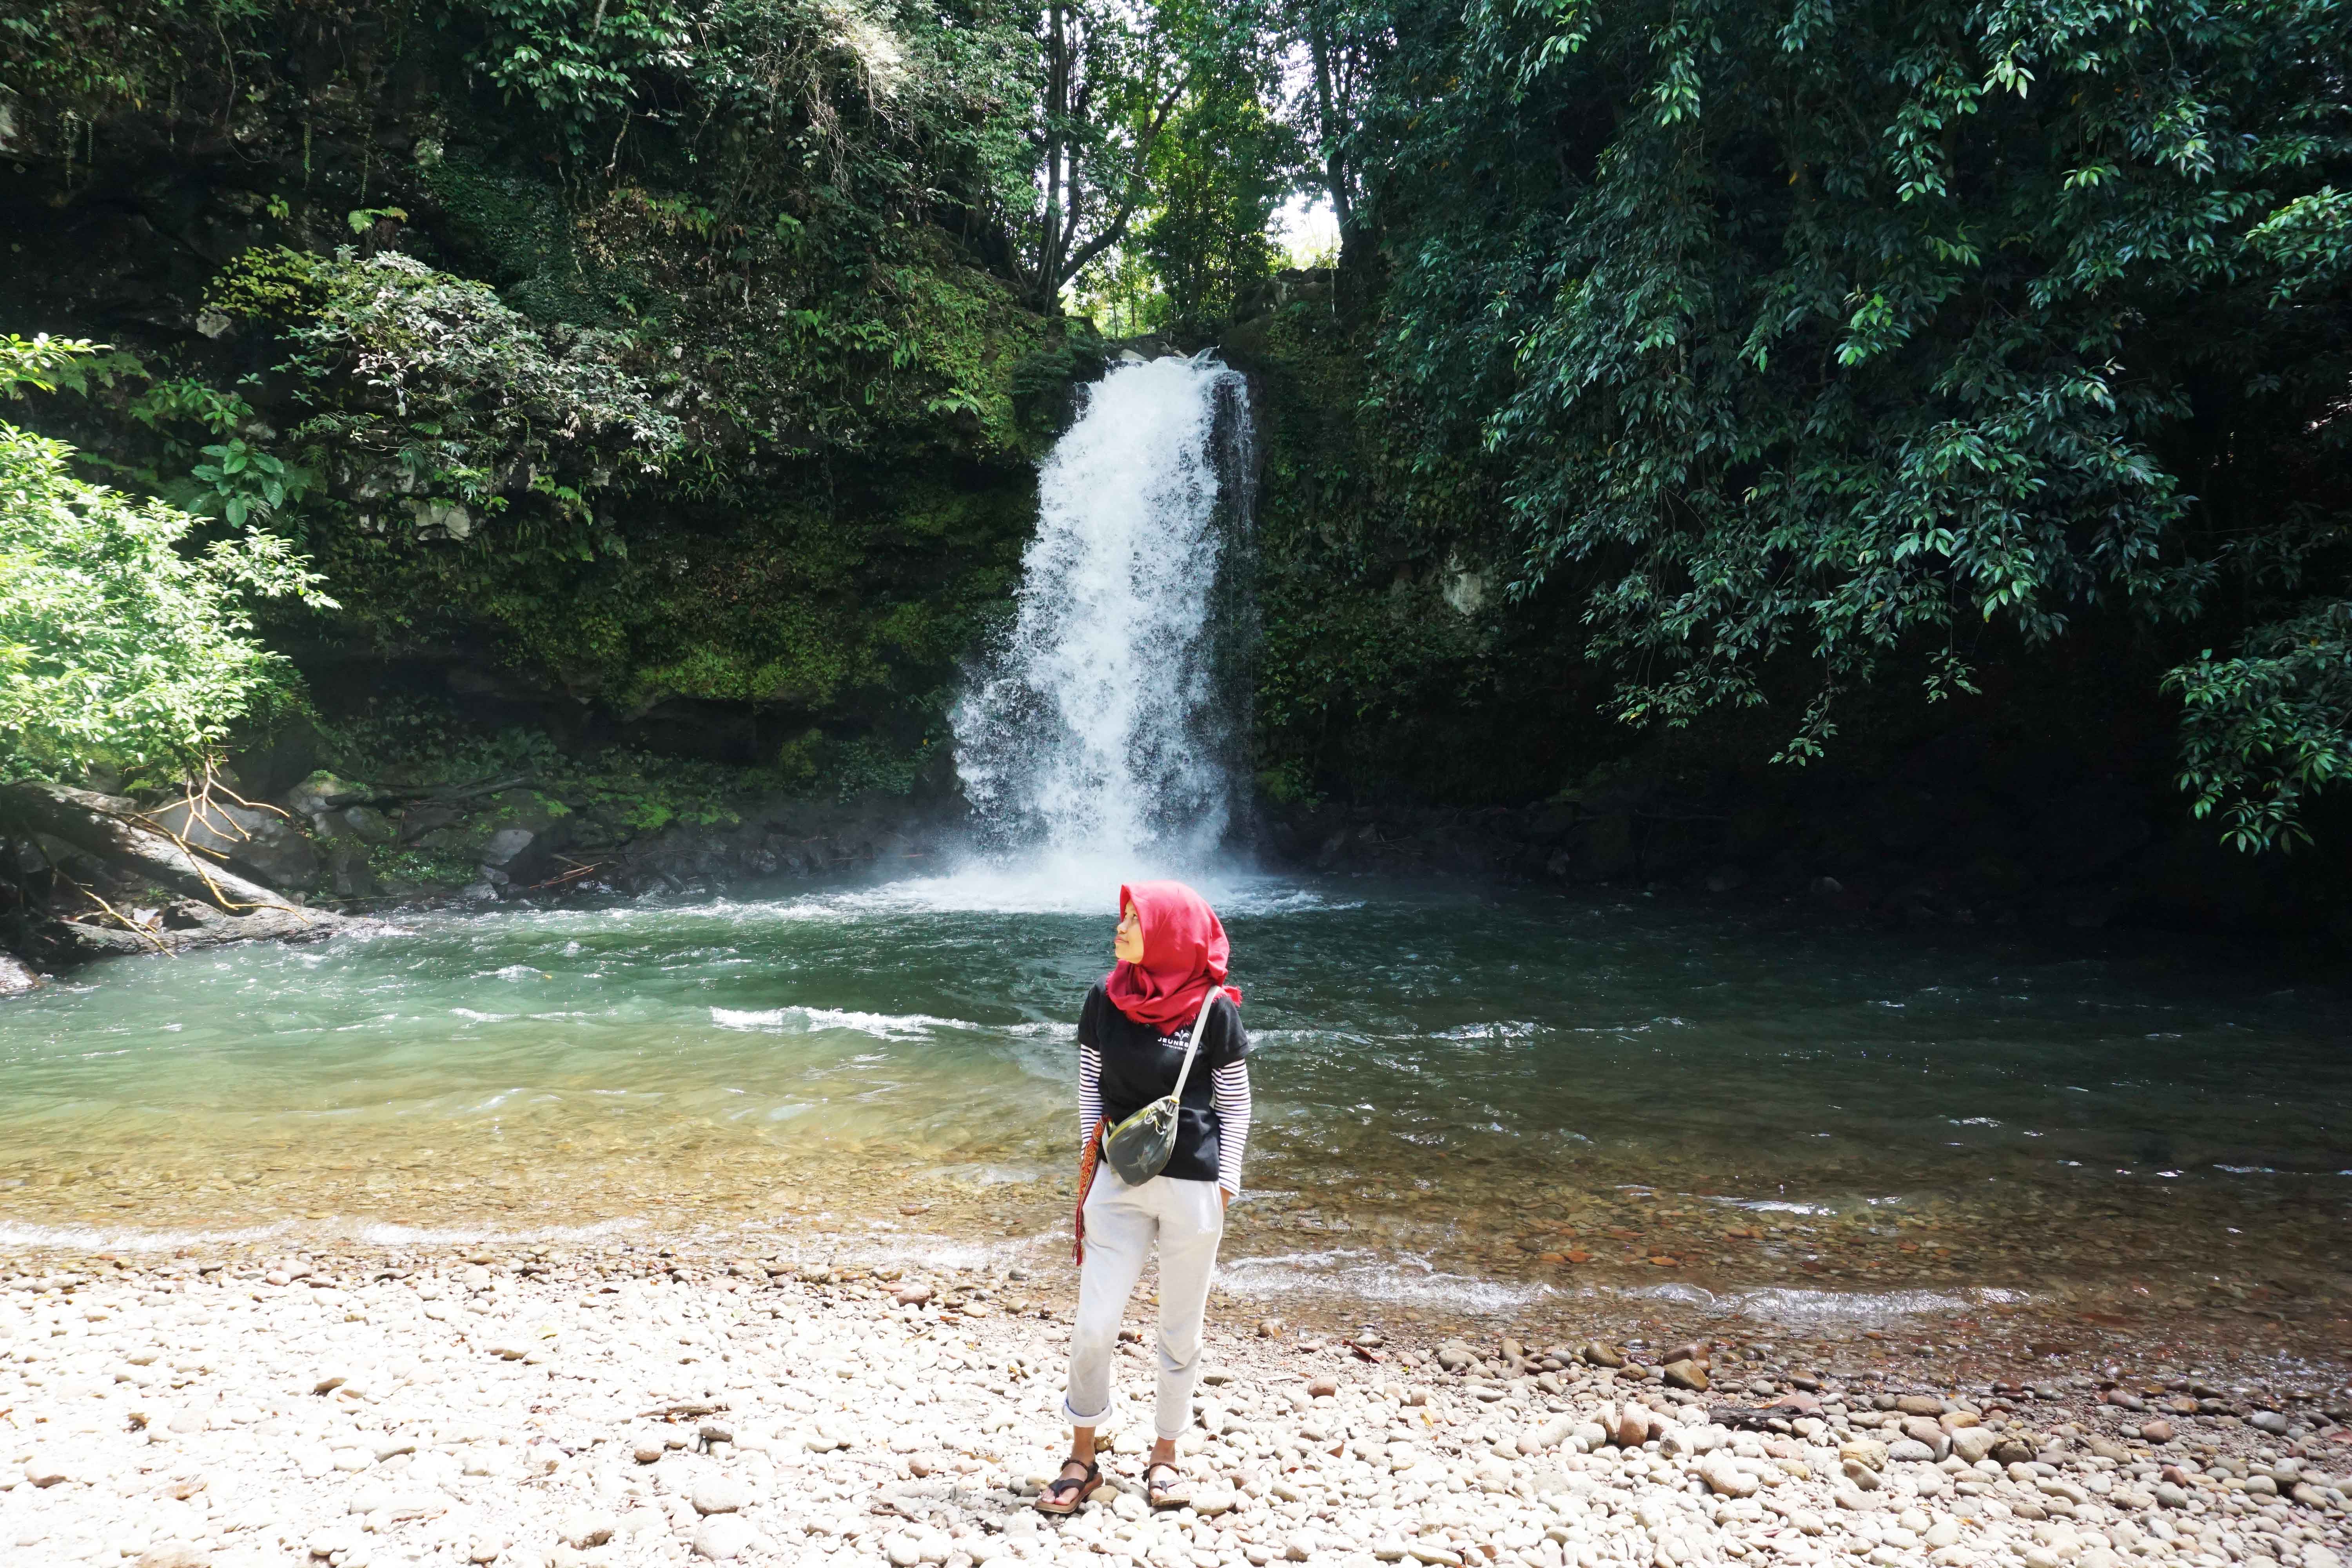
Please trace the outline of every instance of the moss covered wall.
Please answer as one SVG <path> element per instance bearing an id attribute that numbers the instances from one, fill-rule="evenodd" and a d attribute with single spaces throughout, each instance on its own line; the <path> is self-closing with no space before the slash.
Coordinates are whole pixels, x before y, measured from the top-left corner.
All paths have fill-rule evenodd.
<path id="1" fill-rule="evenodd" d="M 1332 310 L 1329 273 L 1292 273 L 1278 279 L 1255 313 L 1226 331 L 1219 345 L 1229 361 L 1251 374 L 1262 459 L 1258 495 L 1259 599 L 1263 636 L 1255 695 L 1261 787 L 1278 804 L 1319 798 L 1426 800 L 1468 805 L 1517 804 L 1550 795 L 1564 778 L 1633 744 L 1598 716 L 1588 673 L 1574 658 L 1555 600 L 1507 604 L 1492 521 L 1495 498 L 1474 464 L 1444 474 L 1410 468 L 1391 434 L 1391 412 L 1376 405 L 1364 349 L 1372 322 Z"/>
<path id="2" fill-rule="evenodd" d="M 620 143 L 583 149 L 572 121 L 494 89 L 481 66 L 497 7 L 374 3 L 341 16 L 267 4 L 205 18 L 161 2 L 108 13 L 69 3 L 41 7 L 47 43 L 0 47 L 0 222 L 12 247 L 0 276 L 0 330 L 92 337 L 136 353 L 142 366 L 104 395 L 30 413 L 95 456 L 110 481 L 219 509 L 198 473 L 207 447 L 234 442 L 284 468 L 293 495 L 234 523 L 285 531 L 313 554 L 341 609 L 271 622 L 331 721 L 399 700 L 447 702 L 483 719 L 814 773 L 886 752 L 911 763 L 936 734 L 956 667 L 1006 605 L 1034 516 L 1034 468 L 1074 379 L 1099 367 L 1094 343 L 1021 308 L 958 212 L 973 177 L 911 92 L 878 113 L 816 8 L 739 5 L 729 15 L 801 74 L 780 85 L 693 64 L 639 79 L 647 104 Z"/>

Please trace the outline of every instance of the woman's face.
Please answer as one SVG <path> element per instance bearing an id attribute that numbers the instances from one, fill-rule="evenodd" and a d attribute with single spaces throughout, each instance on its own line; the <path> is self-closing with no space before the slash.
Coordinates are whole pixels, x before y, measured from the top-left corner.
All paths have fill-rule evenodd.
<path id="1" fill-rule="evenodd" d="M 1130 963 L 1140 963 L 1144 955 L 1144 938 L 1140 915 L 1134 904 L 1129 901 L 1125 906 L 1115 933 L 1114 952 L 1116 958 Z"/>

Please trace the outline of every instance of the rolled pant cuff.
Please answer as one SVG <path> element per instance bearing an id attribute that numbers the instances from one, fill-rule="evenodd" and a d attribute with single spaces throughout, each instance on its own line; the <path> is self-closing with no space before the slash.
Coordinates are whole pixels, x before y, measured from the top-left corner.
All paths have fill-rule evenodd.
<path id="1" fill-rule="evenodd" d="M 1075 1410 L 1066 1398 L 1061 1406 L 1061 1413 L 1066 1424 L 1075 1426 L 1095 1427 L 1100 1426 L 1110 1415 L 1108 1405 L 1101 1411 L 1090 1415 L 1081 1415 Z"/>

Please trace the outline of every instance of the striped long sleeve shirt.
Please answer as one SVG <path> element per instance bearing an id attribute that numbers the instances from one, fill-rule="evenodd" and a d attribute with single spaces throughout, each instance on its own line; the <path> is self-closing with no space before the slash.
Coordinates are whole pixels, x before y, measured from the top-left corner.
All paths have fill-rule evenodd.
<path id="1" fill-rule="evenodd" d="M 1218 1117 L 1218 1184 L 1230 1197 L 1239 1195 L 1242 1167 L 1253 1113 L 1252 1091 L 1247 1063 L 1244 1059 L 1213 1070 L 1213 1102 Z M 1100 1089 L 1101 1057 L 1097 1049 L 1082 1047 L 1079 1052 L 1080 1146 L 1104 1117 Z"/>

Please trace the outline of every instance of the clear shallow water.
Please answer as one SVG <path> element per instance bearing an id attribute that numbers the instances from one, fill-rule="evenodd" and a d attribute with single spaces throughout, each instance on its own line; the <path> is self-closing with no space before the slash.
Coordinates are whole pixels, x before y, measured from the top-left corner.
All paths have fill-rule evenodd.
<path id="1" fill-rule="evenodd" d="M 1233 936 L 1256 1049 L 1259 1125 L 1228 1248 L 1230 1289 L 1271 1300 L 1318 1295 L 1496 1309 L 1593 1292 L 1830 1321 L 1864 1310 L 1959 1311 L 2006 1300 L 2303 1315 L 2336 1309 L 2341 1229 L 2352 1197 L 2352 1064 L 2341 997 L 2189 970 L 2167 956 L 2056 957 L 2018 941 L 1955 950 L 1874 933 L 1763 928 L 1708 910 L 1448 889 L 1242 880 L 1213 889 Z M 1096 876 L 1061 871 L 845 888 L 699 905 L 419 915 L 396 937 L 120 963 L 0 1009 L 0 1246 L 163 1247 L 197 1237 L 282 1235 L 383 1239 L 844 1231 L 866 1240 L 1041 1245 L 1066 1222 L 1076 1121 L 1070 1019 L 1108 956 L 1110 890 Z"/>

